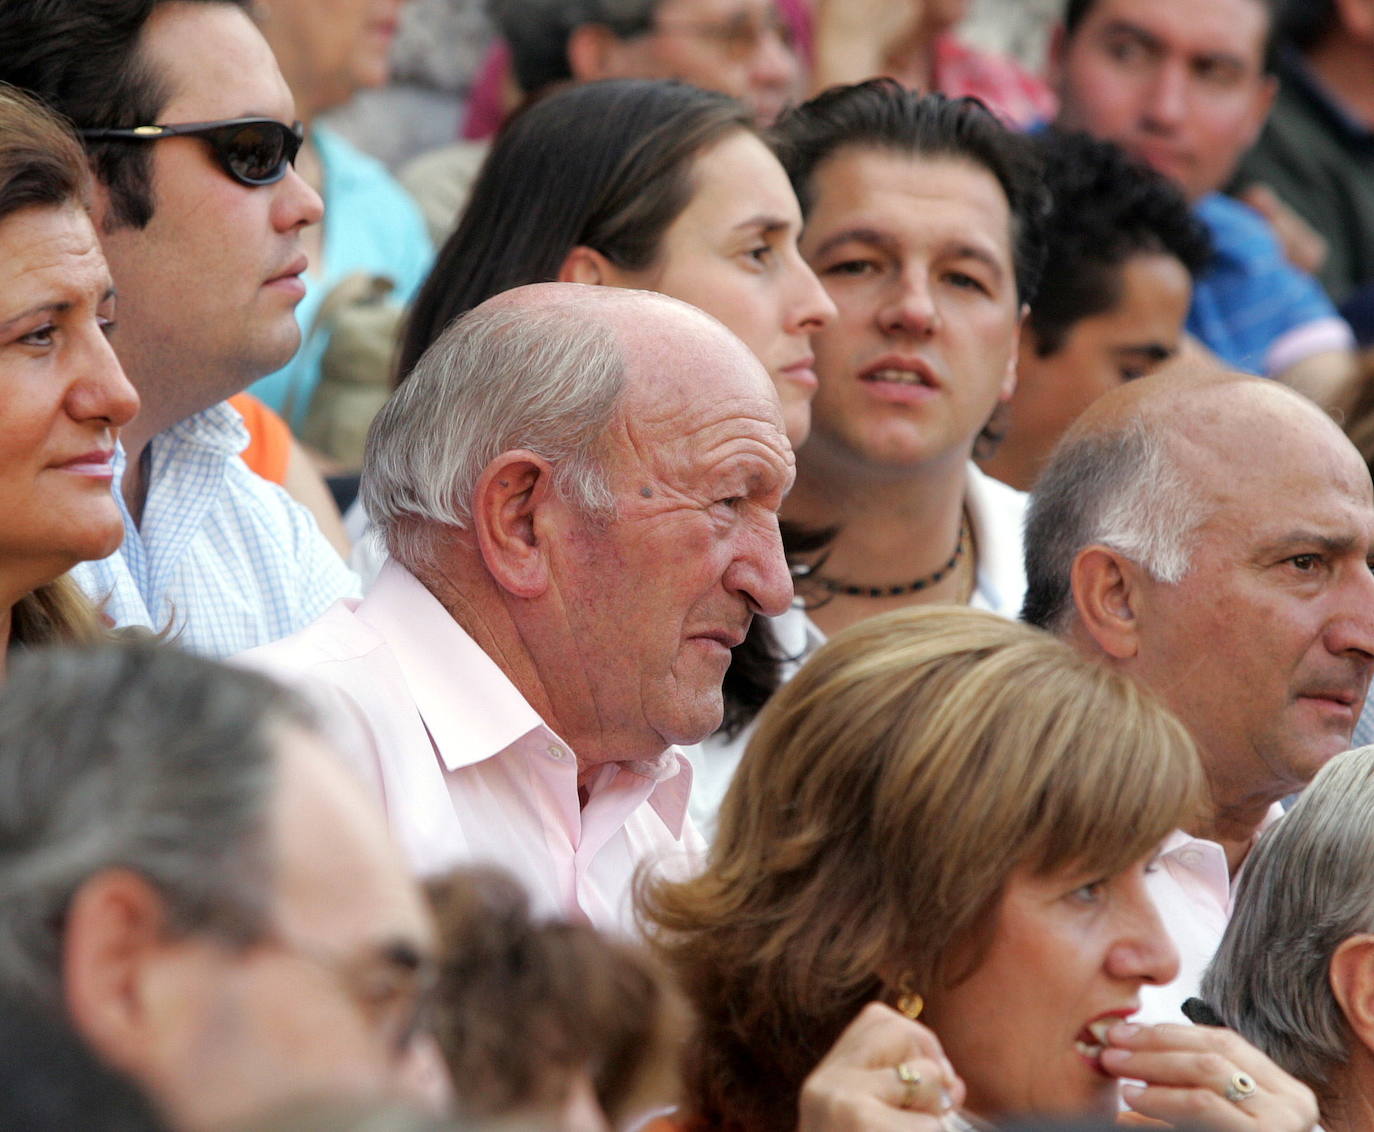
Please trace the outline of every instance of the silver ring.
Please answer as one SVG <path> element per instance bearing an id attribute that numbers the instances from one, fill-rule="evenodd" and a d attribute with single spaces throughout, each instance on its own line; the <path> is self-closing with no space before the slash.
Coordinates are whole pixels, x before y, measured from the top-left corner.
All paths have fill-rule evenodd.
<path id="1" fill-rule="evenodd" d="M 904 1093 L 900 1106 L 904 1110 L 914 1109 L 919 1098 L 918 1092 L 923 1080 L 921 1073 L 909 1063 L 903 1062 L 894 1067 L 894 1071 L 904 1087 Z"/>
<path id="2" fill-rule="evenodd" d="M 1240 1104 L 1254 1096 L 1256 1092 L 1256 1085 L 1252 1077 L 1240 1070 L 1231 1075 L 1223 1094 L 1226 1100 L 1236 1104 Z"/>

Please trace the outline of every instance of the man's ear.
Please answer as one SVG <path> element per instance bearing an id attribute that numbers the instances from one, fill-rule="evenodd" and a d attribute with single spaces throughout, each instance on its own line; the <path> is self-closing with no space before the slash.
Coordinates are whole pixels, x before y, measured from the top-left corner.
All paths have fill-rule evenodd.
<path id="1" fill-rule="evenodd" d="M 147 879 L 127 869 L 108 869 L 89 878 L 77 891 L 67 908 L 62 939 L 62 973 L 65 1002 L 74 1027 L 98 1053 L 117 1067 L 138 1076 L 153 1038 L 149 1024 L 148 963 L 165 945 L 165 905 L 162 897 Z"/>
<path id="2" fill-rule="evenodd" d="M 587 82 L 610 78 L 631 77 L 624 72 L 621 58 L 624 44 L 608 25 L 592 22 L 584 22 L 573 29 L 567 41 L 566 54 L 570 71 L 575 82 Z"/>
<path id="3" fill-rule="evenodd" d="M 1374 935 L 1360 933 L 1345 940 L 1336 948 L 1328 966 L 1328 981 L 1349 1027 L 1365 1048 L 1374 1051 Z"/>
<path id="4" fill-rule="evenodd" d="M 518 597 L 535 598 L 543 594 L 549 583 L 548 543 L 543 521 L 545 510 L 556 498 L 553 485 L 553 467 L 547 460 L 527 450 L 517 449 L 501 453 L 485 467 L 475 488 L 472 507 L 474 532 L 486 568 L 498 585 Z"/>
<path id="5" fill-rule="evenodd" d="M 1080 628 L 1112 659 L 1123 660 L 1136 656 L 1139 648 L 1137 613 L 1140 573 L 1135 564 L 1116 551 L 1102 545 L 1092 545 L 1078 552 L 1071 568 L 1071 590 Z"/>

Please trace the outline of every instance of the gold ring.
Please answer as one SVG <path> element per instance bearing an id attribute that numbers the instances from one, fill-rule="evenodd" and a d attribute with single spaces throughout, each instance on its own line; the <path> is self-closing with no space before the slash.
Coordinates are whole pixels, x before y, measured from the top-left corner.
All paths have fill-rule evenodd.
<path id="1" fill-rule="evenodd" d="M 900 1107 L 906 1111 L 914 1108 L 919 1098 L 919 1089 L 923 1081 L 922 1074 L 909 1063 L 903 1062 L 893 1068 L 899 1080 L 904 1085 L 904 1093 Z"/>
<path id="2" fill-rule="evenodd" d="M 1256 1086 L 1253 1078 L 1244 1072 L 1236 1071 L 1231 1077 L 1223 1094 L 1226 1100 L 1239 1104 L 1251 1098 L 1256 1092 Z"/>

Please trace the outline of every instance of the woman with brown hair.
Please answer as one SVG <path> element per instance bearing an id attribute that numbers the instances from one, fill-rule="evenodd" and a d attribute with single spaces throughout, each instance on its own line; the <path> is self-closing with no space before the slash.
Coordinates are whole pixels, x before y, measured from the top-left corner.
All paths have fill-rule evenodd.
<path id="1" fill-rule="evenodd" d="M 800 1083 L 866 1003 L 884 1000 L 930 1027 L 968 1093 L 950 1128 L 1032 1114 L 1113 1115 L 1121 1095 L 1142 1114 L 1227 1128 L 1309 1129 L 1316 1118 L 1310 1093 L 1228 1031 L 1126 1025 L 1141 984 L 1172 979 L 1178 960 L 1145 887 L 1157 846 L 1198 804 L 1202 784 L 1195 749 L 1184 728 L 1145 691 L 1038 630 L 967 608 L 927 607 L 877 616 L 833 637 L 766 706 L 724 804 L 707 871 L 686 883 L 657 883 L 642 893 L 644 920 L 700 1015 L 685 1066 L 691 1126 L 769 1132 L 795 1128 Z M 894 1084 L 918 1077 L 904 1061 L 890 1066 Z M 1120 1090 L 1118 1077 L 1143 1081 Z"/>
<path id="2" fill-rule="evenodd" d="M 0 85 L 0 517 L 0 677 L 6 651 L 18 645 L 92 639 L 102 631 L 99 618 L 64 573 L 79 561 L 104 557 L 118 547 L 124 527 L 112 493 L 112 459 L 118 431 L 137 411 L 138 397 L 124 375 L 107 339 L 114 322 L 114 289 L 86 208 L 89 177 L 81 145 L 58 119 L 15 89 Z"/>

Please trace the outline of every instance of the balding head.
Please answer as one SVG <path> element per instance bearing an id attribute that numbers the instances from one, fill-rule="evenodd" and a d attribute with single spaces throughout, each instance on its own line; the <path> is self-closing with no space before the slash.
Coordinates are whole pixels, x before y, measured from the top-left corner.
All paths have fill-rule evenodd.
<path id="1" fill-rule="evenodd" d="M 1301 787 L 1326 758 L 1348 745 L 1374 665 L 1374 584 L 1367 564 L 1374 539 L 1374 496 L 1363 460 L 1333 422 L 1306 399 L 1273 382 L 1233 374 L 1194 372 L 1142 379 L 1103 397 L 1066 435 L 1037 487 L 1027 522 L 1027 619 L 1068 636 L 1077 646 L 1140 678 L 1172 707 L 1198 740 L 1218 803 L 1261 804 Z"/>

